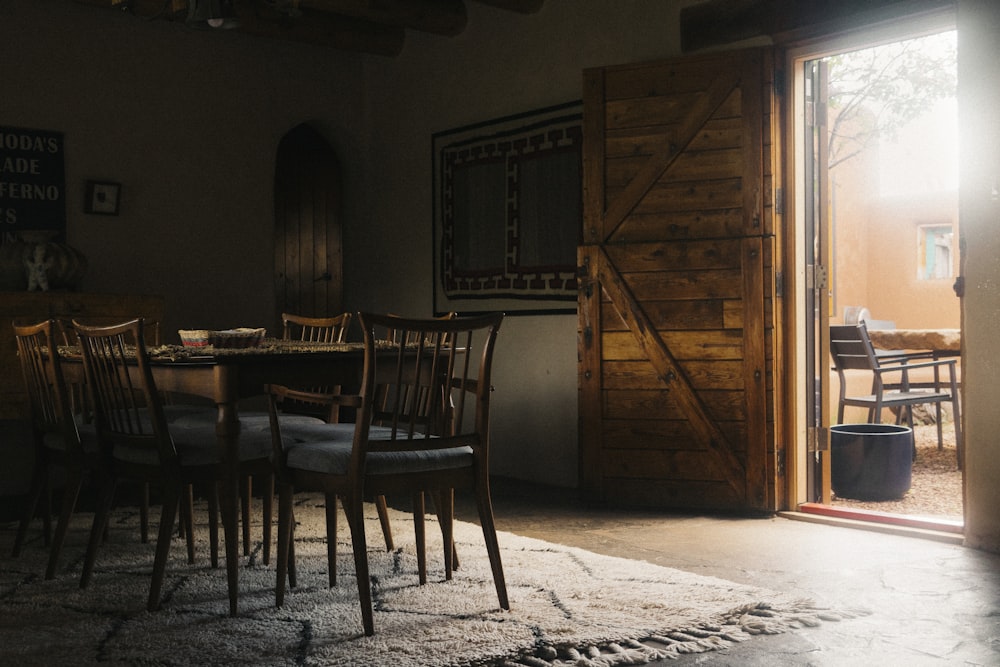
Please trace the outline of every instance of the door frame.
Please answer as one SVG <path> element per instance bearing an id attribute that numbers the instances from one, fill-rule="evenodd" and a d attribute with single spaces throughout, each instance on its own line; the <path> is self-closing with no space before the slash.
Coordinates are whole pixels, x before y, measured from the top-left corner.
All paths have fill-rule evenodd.
<path id="1" fill-rule="evenodd" d="M 786 399 L 785 410 L 787 498 L 792 511 L 809 502 L 808 475 L 812 448 L 822 460 L 823 502 L 829 502 L 829 393 L 832 389 L 828 373 L 819 373 L 821 387 L 820 418 L 814 444 L 810 444 L 807 401 L 814 400 L 807 396 L 805 377 L 819 368 L 829 368 L 828 325 L 817 327 L 819 360 L 815 360 L 807 347 L 805 318 L 810 317 L 807 294 L 815 277 L 807 275 L 805 248 L 805 165 L 802 137 L 804 132 L 803 85 L 803 62 L 845 51 L 863 48 L 957 28 L 956 9 L 948 8 L 836 34 L 785 44 L 784 125 L 782 129 L 786 160 L 783 187 L 785 203 L 784 229 L 785 239 L 785 300 L 787 333 L 786 344 Z"/>

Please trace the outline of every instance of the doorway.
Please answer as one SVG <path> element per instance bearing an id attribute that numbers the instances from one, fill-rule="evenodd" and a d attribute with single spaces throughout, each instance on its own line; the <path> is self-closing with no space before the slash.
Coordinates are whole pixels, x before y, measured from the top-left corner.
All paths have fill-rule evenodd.
<path id="1" fill-rule="evenodd" d="M 323 136 L 307 124 L 302 124 L 289 131 L 280 142 L 276 156 L 274 188 L 275 206 L 275 331 L 281 331 L 281 312 L 313 317 L 327 317 L 341 313 L 343 280 L 342 270 L 341 199 L 340 170 L 335 153 Z"/>
<path id="2" fill-rule="evenodd" d="M 796 405 L 798 442 L 794 495 L 800 508 L 868 520 L 912 524 L 914 515 L 929 519 L 930 527 L 962 530 L 962 484 L 951 422 L 944 423 L 945 443 L 939 450 L 935 424 L 925 424 L 918 414 L 914 429 L 918 444 L 911 488 L 898 502 L 870 502 L 837 496 L 831 489 L 830 424 L 837 422 L 838 377 L 830 372 L 829 326 L 865 319 L 870 328 L 961 329 L 960 300 L 953 289 L 959 273 L 959 240 L 955 34 L 952 17 L 939 17 L 875 33 L 859 34 L 807 45 L 789 54 L 793 95 L 792 118 L 795 229 L 796 307 L 801 309 L 797 339 L 799 391 Z M 846 410 L 843 422 L 868 421 L 865 412 Z"/>

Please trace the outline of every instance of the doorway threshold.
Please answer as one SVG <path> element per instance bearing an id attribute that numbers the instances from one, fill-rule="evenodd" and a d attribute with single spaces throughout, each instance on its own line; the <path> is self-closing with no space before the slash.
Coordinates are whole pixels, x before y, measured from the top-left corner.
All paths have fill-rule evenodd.
<path id="1" fill-rule="evenodd" d="M 964 542 L 964 522 L 931 517 L 903 515 L 874 511 L 842 508 L 816 503 L 804 503 L 799 505 L 797 511 L 778 512 L 780 516 L 795 520 L 814 522 L 879 532 L 926 538 L 949 543 L 960 544 Z"/>

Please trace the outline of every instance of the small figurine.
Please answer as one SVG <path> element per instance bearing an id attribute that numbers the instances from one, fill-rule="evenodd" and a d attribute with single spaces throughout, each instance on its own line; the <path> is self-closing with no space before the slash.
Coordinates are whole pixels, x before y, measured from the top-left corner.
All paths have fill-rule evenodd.
<path id="1" fill-rule="evenodd" d="M 49 284 L 47 272 L 53 265 L 53 258 L 46 258 L 46 247 L 40 244 L 35 246 L 32 260 L 25 259 L 24 262 L 28 280 L 28 291 L 33 291 L 37 289 L 41 291 L 49 291 Z"/>

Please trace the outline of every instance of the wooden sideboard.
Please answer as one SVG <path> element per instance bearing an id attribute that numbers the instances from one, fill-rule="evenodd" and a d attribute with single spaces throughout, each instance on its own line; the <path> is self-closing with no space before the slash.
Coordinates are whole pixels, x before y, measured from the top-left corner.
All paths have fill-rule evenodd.
<path id="1" fill-rule="evenodd" d="M 161 322 L 164 314 L 164 300 L 162 296 L 118 294 L 102 294 L 71 292 L 0 292 L 0 444 L 5 450 L 5 464 L 0 470 L 0 498 L 19 496 L 27 492 L 33 464 L 28 398 L 25 390 L 11 323 L 36 323 L 49 318 L 70 320 L 75 318 L 91 324 L 108 324 L 140 316 L 152 321 Z M 0 502 L 0 512 L 6 520 L 12 517 L 5 515 L 20 504 Z"/>
<path id="2" fill-rule="evenodd" d="M 28 400 L 25 392 L 12 329 L 12 323 L 27 324 L 36 323 L 49 318 L 70 320 L 75 318 L 89 323 L 102 324 L 143 316 L 148 320 L 162 321 L 164 313 L 164 300 L 162 296 L 119 294 L 103 294 L 72 292 L 0 292 L 0 420 L 28 419 Z"/>

